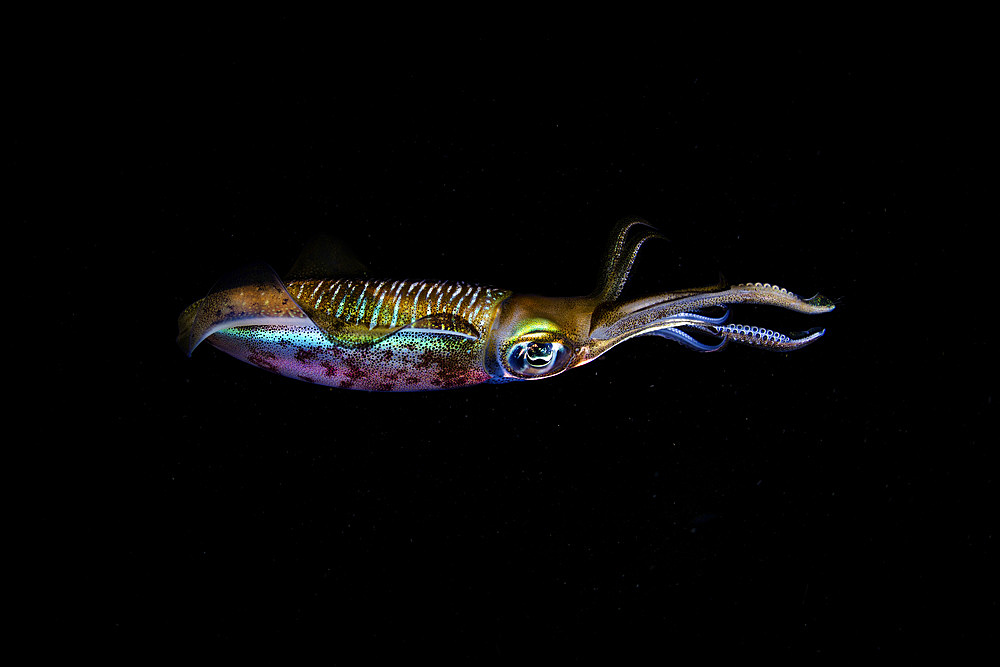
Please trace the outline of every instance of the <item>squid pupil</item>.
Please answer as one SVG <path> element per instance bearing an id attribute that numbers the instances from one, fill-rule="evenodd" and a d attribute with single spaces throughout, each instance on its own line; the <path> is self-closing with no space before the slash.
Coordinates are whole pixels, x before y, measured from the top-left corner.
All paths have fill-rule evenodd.
<path id="1" fill-rule="evenodd" d="M 551 361 L 553 353 L 551 343 L 530 343 L 527 347 L 526 353 L 527 359 L 529 364 L 535 367 L 542 367 L 546 365 Z"/>

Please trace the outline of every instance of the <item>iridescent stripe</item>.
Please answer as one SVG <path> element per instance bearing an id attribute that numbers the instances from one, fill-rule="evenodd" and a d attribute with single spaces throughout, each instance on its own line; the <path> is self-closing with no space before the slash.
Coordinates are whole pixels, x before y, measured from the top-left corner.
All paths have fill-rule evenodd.
<path id="1" fill-rule="evenodd" d="M 331 307 L 328 307 L 327 310 L 328 314 L 331 310 L 332 304 L 337 294 L 340 290 L 342 286 L 341 280 L 340 282 L 339 280 L 335 282 L 337 286 L 330 298 Z M 338 313 L 339 315 L 339 310 Z"/>
<path id="2" fill-rule="evenodd" d="M 369 330 L 373 329 L 377 322 L 378 317 L 381 311 L 381 306 L 385 296 L 386 292 L 383 292 L 380 297 L 372 315 L 371 320 L 369 326 Z M 376 294 L 385 283 L 385 280 L 377 286 L 375 292 Z"/>
<path id="3" fill-rule="evenodd" d="M 419 281 L 420 288 L 417 292 L 413 300 L 411 308 L 411 324 L 416 321 L 416 317 L 417 307 L 419 300 L 420 295 L 427 286 L 426 281 Z M 409 289 L 407 293 L 409 295 Z M 395 321 L 395 315 L 394 317 L 394 323 Z M 412 290 L 412 285 L 410 289 Z M 416 283 L 413 285 L 416 286 Z"/>
<path id="4" fill-rule="evenodd" d="M 336 317 L 340 318 L 347 300 L 357 286 L 357 283 L 352 283 L 350 288 L 345 294 L 342 298 L 336 312 Z"/>
<path id="5" fill-rule="evenodd" d="M 435 309 L 439 313 L 442 299 L 444 295 L 444 293 L 439 283 L 438 287 L 438 291 L 439 295 Z M 430 314 L 430 310 L 428 310 L 428 315 Z"/>

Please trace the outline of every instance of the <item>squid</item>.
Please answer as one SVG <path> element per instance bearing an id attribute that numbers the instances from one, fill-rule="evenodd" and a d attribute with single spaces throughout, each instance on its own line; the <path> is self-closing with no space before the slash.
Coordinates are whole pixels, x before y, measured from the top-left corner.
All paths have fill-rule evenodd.
<path id="1" fill-rule="evenodd" d="M 826 329 L 814 329 L 788 335 L 764 328 L 728 322 L 731 304 L 764 304 L 810 315 L 831 312 L 835 303 L 819 294 L 807 299 L 768 283 L 725 284 L 666 292 L 639 298 L 620 298 L 642 244 L 663 234 L 641 219 L 626 219 L 615 227 L 605 256 L 601 283 L 589 296 L 552 297 L 514 293 L 504 289 L 462 282 L 370 278 L 364 265 L 335 240 L 322 237 L 308 246 L 283 280 L 266 264 L 256 264 L 228 275 L 180 314 L 178 344 L 188 356 L 204 341 L 235 358 L 286 377 L 327 386 L 369 391 L 426 391 L 551 377 L 591 362 L 618 345 L 637 336 L 659 336 L 700 352 L 720 351 L 731 342 L 776 351 L 797 350 L 818 340 Z"/>

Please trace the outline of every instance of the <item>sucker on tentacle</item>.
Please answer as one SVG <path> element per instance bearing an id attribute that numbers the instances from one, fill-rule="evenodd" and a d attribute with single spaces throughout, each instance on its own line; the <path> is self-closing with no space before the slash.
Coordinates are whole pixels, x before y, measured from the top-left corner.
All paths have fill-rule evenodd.
<path id="1" fill-rule="evenodd" d="M 204 340 L 234 357 L 285 376 L 330 386 L 375 391 L 414 391 L 545 378 L 592 361 L 615 346 L 636 336 L 656 335 L 699 351 L 718 351 L 733 342 L 770 350 L 793 351 L 812 343 L 826 332 L 822 328 L 791 336 L 760 327 L 728 323 L 731 304 L 768 304 L 808 315 L 833 311 L 834 303 L 819 294 L 807 300 L 768 282 L 687 289 L 620 301 L 636 256 L 646 240 L 665 237 L 645 221 L 631 219 L 620 222 L 612 233 L 599 286 L 590 295 L 563 298 L 518 294 L 493 287 L 459 282 L 368 278 L 366 267 L 334 240 L 322 237 L 307 248 L 283 281 L 267 265 L 254 265 L 220 280 L 205 298 L 188 307 L 179 318 L 178 342 L 188 355 Z"/>

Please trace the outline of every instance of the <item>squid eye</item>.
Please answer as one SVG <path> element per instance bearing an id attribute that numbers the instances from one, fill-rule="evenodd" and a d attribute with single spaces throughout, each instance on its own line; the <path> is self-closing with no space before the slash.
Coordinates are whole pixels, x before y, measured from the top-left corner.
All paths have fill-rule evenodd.
<path id="1" fill-rule="evenodd" d="M 507 358 L 507 364 L 510 370 L 517 375 L 528 377 L 532 377 L 550 374 L 561 369 L 568 362 L 567 348 L 557 341 L 521 341 L 510 348 Z"/>
<path id="2" fill-rule="evenodd" d="M 549 365 L 554 358 L 555 353 L 552 343 L 529 343 L 526 347 L 526 357 L 527 361 L 532 367 L 539 368 L 543 368 Z"/>

